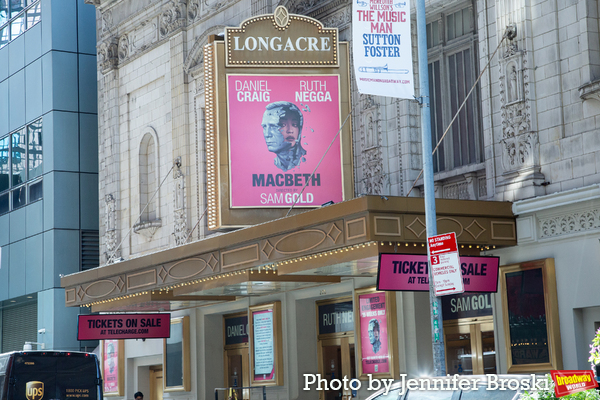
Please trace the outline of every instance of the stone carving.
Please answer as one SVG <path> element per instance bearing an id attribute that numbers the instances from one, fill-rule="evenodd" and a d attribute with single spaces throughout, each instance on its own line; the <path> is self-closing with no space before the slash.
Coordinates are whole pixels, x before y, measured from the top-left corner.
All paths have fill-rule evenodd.
<path id="1" fill-rule="evenodd" d="M 118 50 L 118 54 L 119 62 L 121 62 L 125 60 L 129 55 L 129 40 L 127 35 L 125 34 L 119 39 Z"/>
<path id="2" fill-rule="evenodd" d="M 179 165 L 176 160 L 176 167 L 174 179 L 175 181 L 174 190 L 174 229 L 173 236 L 174 236 L 176 245 L 181 245 L 186 242 L 189 234 L 187 226 L 186 206 L 185 197 L 185 178 L 180 168 L 180 160 L 178 157 Z"/>
<path id="3" fill-rule="evenodd" d="M 330 16 L 326 18 L 322 21 L 324 26 L 329 27 L 336 27 L 339 29 L 346 25 L 350 23 L 351 17 L 350 19 L 351 12 L 347 9 L 342 10 L 342 11 Z"/>
<path id="4" fill-rule="evenodd" d="M 555 216 L 547 218 L 540 218 L 539 220 L 540 238 L 553 237 L 568 234 L 593 230 L 600 228 L 600 210 L 594 209 L 559 216 Z"/>
<path id="5" fill-rule="evenodd" d="M 106 247 L 105 258 L 107 263 L 109 262 L 113 262 L 120 259 L 120 251 L 117 250 L 117 245 L 116 212 L 116 201 L 112 194 L 105 195 L 105 231 L 104 240 Z"/>
<path id="6" fill-rule="evenodd" d="M 101 19 L 101 36 L 103 36 L 107 33 L 110 32 L 113 25 L 112 18 L 112 14 L 111 10 L 107 10 L 106 12 L 102 14 Z"/>
<path id="7" fill-rule="evenodd" d="M 322 2 L 319 0 L 301 0 L 288 5 L 287 7 L 290 13 L 306 15 L 308 11 L 322 5 Z"/>
<path id="8" fill-rule="evenodd" d="M 98 47 L 98 61 L 101 72 L 105 74 L 111 70 L 116 68 L 118 63 L 118 56 L 117 43 L 116 38 L 112 38 L 108 40 L 101 43 Z"/>
<path id="9" fill-rule="evenodd" d="M 187 15 L 188 21 L 189 23 L 193 23 L 200 13 L 200 0 L 190 0 L 187 7 Z"/>
<path id="10" fill-rule="evenodd" d="M 204 92 L 204 76 L 200 76 L 195 80 L 195 84 L 194 93 L 196 95 L 200 94 Z"/>
<path id="11" fill-rule="evenodd" d="M 179 1 L 170 1 L 168 4 L 167 9 L 162 12 L 159 18 L 159 31 L 162 37 L 164 37 L 182 27 L 186 24 L 186 4 Z"/>
<path id="12" fill-rule="evenodd" d="M 379 106 L 376 102 L 374 96 L 369 95 L 364 96 L 363 105 L 364 114 L 362 115 L 360 128 L 361 136 L 360 140 L 363 151 L 360 156 L 363 175 L 362 182 L 363 184 L 362 193 L 375 194 L 383 194 L 384 179 L 383 160 L 379 139 L 380 123 Z"/>
<path id="13" fill-rule="evenodd" d="M 470 199 L 468 187 L 468 183 L 465 181 L 463 182 L 455 183 L 443 186 L 443 198 L 448 199 L 455 199 L 468 200 Z"/>
<path id="14" fill-rule="evenodd" d="M 534 132 L 530 131 L 530 119 L 524 102 L 503 107 L 501 114 L 503 127 L 503 138 L 501 142 L 504 148 L 502 163 L 505 171 L 514 171 L 525 167 L 534 166 L 536 160 L 534 156 L 537 149 L 537 136 Z"/>
<path id="15" fill-rule="evenodd" d="M 147 20 L 143 22 L 138 26 L 128 35 L 128 39 L 130 47 L 129 53 L 130 57 L 135 55 L 136 53 L 141 52 L 148 48 L 158 40 L 157 33 L 157 18 L 155 17 L 150 20 Z"/>
<path id="16" fill-rule="evenodd" d="M 503 147 L 502 162 L 504 173 L 512 173 L 527 168 L 539 168 L 538 156 L 539 148 L 537 133 L 532 130 L 531 113 L 528 96 L 528 75 L 525 66 L 525 51 L 517 51 L 513 54 L 505 54 L 500 63 L 501 74 L 500 79 L 502 134 L 501 143 Z"/>

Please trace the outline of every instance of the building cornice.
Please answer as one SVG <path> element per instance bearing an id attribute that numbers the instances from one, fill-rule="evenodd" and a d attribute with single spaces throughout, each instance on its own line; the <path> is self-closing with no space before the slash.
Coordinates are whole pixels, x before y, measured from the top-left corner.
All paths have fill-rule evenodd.
<path id="1" fill-rule="evenodd" d="M 547 210 L 564 206 L 569 206 L 574 204 L 592 200 L 600 199 L 600 185 L 596 184 L 576 189 L 533 198 L 514 202 L 512 208 L 514 214 L 519 216 L 540 211 Z"/>

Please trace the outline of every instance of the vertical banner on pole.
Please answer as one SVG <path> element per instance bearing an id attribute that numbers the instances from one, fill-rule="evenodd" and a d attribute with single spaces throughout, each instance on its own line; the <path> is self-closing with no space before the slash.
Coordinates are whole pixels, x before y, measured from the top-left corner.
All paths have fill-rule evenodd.
<path id="1" fill-rule="evenodd" d="M 414 85 L 410 22 L 410 0 L 353 0 L 353 46 L 354 68 L 359 92 L 364 94 L 413 99 L 414 95 Z"/>

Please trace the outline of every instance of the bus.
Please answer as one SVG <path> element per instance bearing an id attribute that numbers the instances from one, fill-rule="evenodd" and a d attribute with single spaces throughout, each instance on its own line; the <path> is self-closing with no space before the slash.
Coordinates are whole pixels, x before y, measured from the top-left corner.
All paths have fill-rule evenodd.
<path id="1" fill-rule="evenodd" d="M 97 356 L 93 353 L 54 351 L 17 351 L 9 353 L 0 354 L 0 400 L 103 400 L 101 375 Z"/>

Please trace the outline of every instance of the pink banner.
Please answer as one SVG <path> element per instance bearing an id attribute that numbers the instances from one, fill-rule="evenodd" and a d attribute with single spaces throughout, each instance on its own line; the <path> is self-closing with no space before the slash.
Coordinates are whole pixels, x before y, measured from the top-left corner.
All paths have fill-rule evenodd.
<path id="1" fill-rule="evenodd" d="M 359 295 L 359 315 L 361 342 L 361 348 L 362 370 L 364 374 L 388 373 L 390 369 L 389 363 L 390 359 L 388 344 L 387 318 L 386 313 L 385 293 L 380 292 L 368 294 Z"/>
<path id="2" fill-rule="evenodd" d="M 105 340 L 103 343 L 103 369 L 104 389 L 104 393 L 109 393 L 118 392 L 118 380 L 119 372 L 118 353 L 119 351 L 118 340 Z"/>
<path id="3" fill-rule="evenodd" d="M 227 75 L 228 97 L 230 192 L 232 207 L 268 208 L 289 207 L 296 202 L 296 207 L 316 207 L 330 201 L 339 202 L 343 200 L 341 144 L 340 137 L 335 138 L 341 126 L 340 111 L 339 77 L 330 75 L 299 76 L 295 75 Z M 312 178 L 311 174 L 324 157 Z M 327 150 L 333 140 L 333 145 Z"/>
<path id="4" fill-rule="evenodd" d="M 380 254 L 377 286 L 377 290 L 404 291 L 429 291 L 429 284 L 427 255 L 401 254 L 391 253 L 393 254 Z M 463 281 L 465 292 L 497 292 L 499 257 L 486 257 L 460 256 L 461 271 L 463 276 Z"/>
<path id="5" fill-rule="evenodd" d="M 115 314 L 93 315 L 79 315 L 78 324 L 78 340 L 96 340 L 119 339 L 156 338 L 166 338 L 170 337 L 170 314 L 166 313 L 160 314 Z"/>

